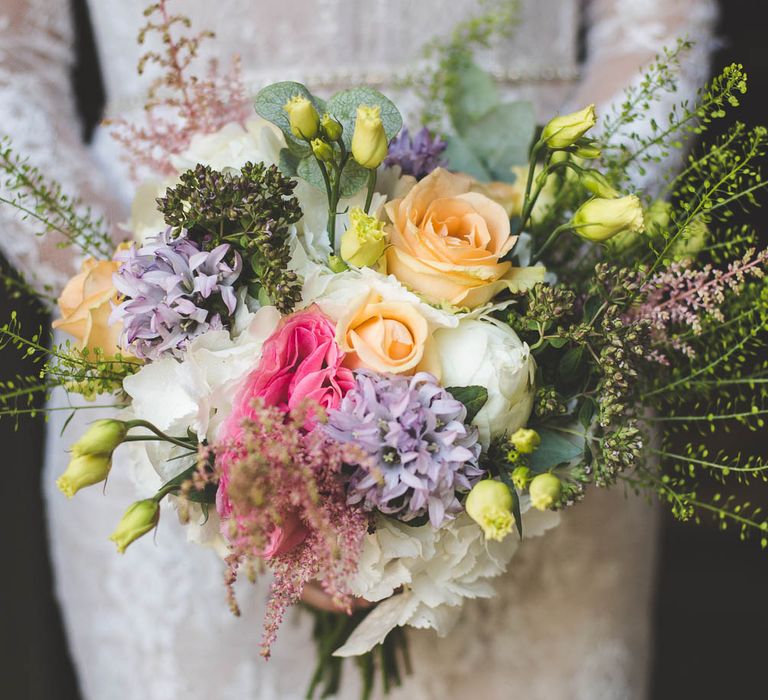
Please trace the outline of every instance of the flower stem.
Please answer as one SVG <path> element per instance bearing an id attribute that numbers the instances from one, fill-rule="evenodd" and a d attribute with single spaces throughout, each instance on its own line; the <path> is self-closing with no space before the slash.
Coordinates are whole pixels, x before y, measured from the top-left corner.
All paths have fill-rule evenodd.
<path id="1" fill-rule="evenodd" d="M 163 432 L 151 423 L 147 421 L 136 419 L 138 420 L 127 421 L 128 430 L 138 427 L 143 427 L 154 433 L 159 439 L 184 448 L 193 450 L 197 449 L 197 444 L 191 441 L 172 437 Z M 129 436 L 124 441 L 134 441 L 136 438 L 141 439 L 154 439 L 149 436 Z"/>
<path id="2" fill-rule="evenodd" d="M 531 265 L 539 261 L 543 255 L 552 245 L 563 232 L 571 228 L 570 222 L 555 228 L 538 251 L 531 257 Z"/>
<path id="3" fill-rule="evenodd" d="M 364 210 L 367 215 L 369 212 L 373 196 L 376 182 L 376 176 L 377 172 L 376 169 L 371 169 L 368 174 L 367 193 L 366 197 Z"/>

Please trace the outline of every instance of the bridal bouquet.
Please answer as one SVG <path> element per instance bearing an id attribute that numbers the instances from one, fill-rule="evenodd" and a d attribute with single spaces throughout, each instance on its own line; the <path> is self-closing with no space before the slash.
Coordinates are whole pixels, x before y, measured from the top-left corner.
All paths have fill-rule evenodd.
<path id="1" fill-rule="evenodd" d="M 767 132 L 738 125 L 661 182 L 636 190 L 644 168 L 736 104 L 747 83 L 741 66 L 731 66 L 700 93 L 698 105 L 681 105 L 665 123 L 640 128 L 643 109 L 675 84 L 672 69 L 684 44 L 662 58 L 599 129 L 594 106 L 536 125 L 531 104 L 502 103 L 490 78 L 468 59 L 456 62 L 442 127 L 408 132 L 394 103 L 370 87 L 348 88 L 324 100 L 297 82 L 278 82 L 259 91 L 253 112 L 237 74 L 189 78 L 199 39 L 175 36 L 177 23 L 161 3 L 148 9 L 148 29 L 167 36 L 168 55 L 148 54 L 164 71 L 150 93 L 146 123 L 114 125 L 140 184 L 124 240 L 116 248 L 99 223 L 7 147 L 1 155 L 11 202 L 85 252 L 82 270 L 57 298 L 61 317 L 52 325 L 77 339 L 49 351 L 40 335 L 28 338 L 12 319 L 0 333 L 24 352 L 48 357 L 44 374 L 2 388 L 6 414 L 24 414 L 23 397 L 59 386 L 90 399 L 113 394 L 121 407 L 115 417 L 96 421 L 74 444 L 58 486 L 67 497 L 108 478 L 116 449 L 147 496 L 129 506 L 111 537 L 120 553 L 176 511 L 194 540 L 222 552 L 232 609 L 238 611 L 232 585 L 239 574 L 272 573 L 262 652 L 267 657 L 284 613 L 313 581 L 331 597 L 339 613 L 316 612 L 320 662 L 313 686 L 334 691 L 341 656 L 361 656 L 368 690 L 377 658 L 388 682 L 396 682 L 405 625 L 449 633 L 466 599 L 489 597 L 520 543 L 558 524 L 560 512 L 612 484 L 657 495 L 683 519 L 709 512 L 766 542 L 768 525 L 759 511 L 723 495 L 708 503 L 697 494 L 696 477 L 762 477 L 765 462 L 711 453 L 697 426 L 763 425 L 765 367 L 752 353 L 764 340 L 767 292 L 763 279 L 768 251 L 758 251 L 752 231 L 731 224 L 733 208 L 753 202 Z"/>

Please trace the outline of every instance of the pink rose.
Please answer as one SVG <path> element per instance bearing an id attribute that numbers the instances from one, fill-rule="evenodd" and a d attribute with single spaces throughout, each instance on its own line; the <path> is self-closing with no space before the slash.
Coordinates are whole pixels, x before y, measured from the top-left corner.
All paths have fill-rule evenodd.
<path id="1" fill-rule="evenodd" d="M 335 340 L 335 326 L 316 309 L 312 308 L 286 317 L 277 330 L 266 340 L 258 367 L 246 378 L 242 387 L 234 399 L 232 411 L 222 425 L 217 439 L 221 445 L 238 443 L 241 438 L 243 421 L 253 417 L 253 402 L 261 398 L 265 404 L 288 411 L 300 406 L 305 399 L 314 402 L 326 409 L 336 408 L 347 391 L 355 385 L 352 370 L 342 366 L 344 355 Z M 299 544 L 306 538 L 308 531 L 296 513 L 286 513 L 280 526 L 274 526 L 262 556 L 270 558 L 286 552 Z M 232 517 L 232 505 L 228 496 L 228 469 L 233 457 L 232 452 L 224 450 L 218 454 L 217 461 L 220 471 L 220 480 L 217 495 L 217 510 L 222 519 Z M 311 420 L 305 427 L 312 428 Z"/>

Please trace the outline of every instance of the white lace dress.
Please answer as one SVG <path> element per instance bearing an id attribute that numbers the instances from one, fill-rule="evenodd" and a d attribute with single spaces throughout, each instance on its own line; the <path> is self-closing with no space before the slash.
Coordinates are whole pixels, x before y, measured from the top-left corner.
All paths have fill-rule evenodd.
<path id="1" fill-rule="evenodd" d="M 240 587 L 243 616 L 235 619 L 228 610 L 222 585 L 222 566 L 215 553 L 186 542 L 181 526 L 165 516 L 156 537 L 140 540 L 121 558 L 106 538 L 136 492 L 118 458 L 104 496 L 99 488 L 85 490 L 69 503 L 52 487 L 66 462 L 65 449 L 95 412 L 82 412 L 63 439 L 58 436 L 66 412 L 55 412 L 50 423 L 46 480 L 50 537 L 59 600 L 85 700 L 291 700 L 301 697 L 314 659 L 307 618 L 297 613 L 286 621 L 271 662 L 259 660 L 258 647 L 266 582 Z M 425 632 L 410 634 L 415 673 L 393 697 L 449 700 L 462 697 L 547 699 L 638 700 L 646 696 L 656 523 L 655 511 L 640 500 L 617 492 L 591 492 L 584 503 L 566 513 L 559 528 L 520 547 L 507 575 L 498 580 L 498 599 L 468 604 L 457 630 L 445 640 Z M 303 79 L 321 94 L 350 83 L 371 82 L 386 90 L 395 75 L 407 71 L 427 39 L 445 33 L 479 8 L 472 0 L 294 0 L 282 3 L 251 0 L 190 0 L 176 5 L 199 26 L 215 30 L 218 37 L 205 48 L 223 57 L 240 52 L 252 90 L 273 79 Z M 520 25 L 513 38 L 481 58 L 505 84 L 507 92 L 536 98 L 542 117 L 567 103 L 609 102 L 661 48 L 684 34 L 701 41 L 685 69 L 679 98 L 706 76 L 708 43 L 714 15 L 712 0 L 593 0 L 587 10 L 586 62 L 577 62 L 577 35 L 586 10 L 575 0 L 523 0 Z M 121 220 L 131 189 L 106 134 L 99 132 L 91 149 L 81 143 L 68 74 L 73 55 L 69 8 L 66 0 L 0 0 L 0 130 L 9 132 L 16 148 L 59 180 Z M 145 0 L 90 0 L 90 8 L 111 116 L 140 110 L 145 83 L 134 71 L 140 51 L 135 42 Z M 74 269 L 72 257 L 38 238 L 6 209 L 0 209 L 0 244 L 5 255 L 24 272 L 59 288 Z M 350 682 L 341 695 L 354 699 L 356 688 Z"/>

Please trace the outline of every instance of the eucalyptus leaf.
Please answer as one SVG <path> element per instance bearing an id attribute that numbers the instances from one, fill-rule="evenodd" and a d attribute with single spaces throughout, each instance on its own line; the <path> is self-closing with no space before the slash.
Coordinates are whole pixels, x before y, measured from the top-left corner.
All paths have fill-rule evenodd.
<path id="1" fill-rule="evenodd" d="M 447 137 L 447 145 L 443 155 L 451 170 L 465 173 L 481 181 L 491 181 L 491 176 L 486 167 L 480 159 L 470 148 L 464 140 L 459 135 L 451 135 Z"/>
<path id="2" fill-rule="evenodd" d="M 285 175 L 291 177 L 296 177 L 298 174 L 298 165 L 301 159 L 298 155 L 287 148 L 283 148 L 280 152 L 279 157 L 279 170 Z"/>
<path id="3" fill-rule="evenodd" d="M 448 103 L 448 109 L 453 124 L 457 132 L 461 134 L 474 122 L 498 105 L 499 97 L 495 82 L 491 75 L 469 60 L 465 65 L 458 69 L 453 77 Z"/>
<path id="4" fill-rule="evenodd" d="M 532 470 L 539 472 L 554 468 L 560 464 L 569 462 L 582 457 L 584 452 L 585 440 L 584 435 L 563 432 L 548 428 L 538 428 L 537 431 L 541 439 L 541 443 L 531 456 L 529 464 Z"/>
<path id="5" fill-rule="evenodd" d="M 467 412 L 466 422 L 470 423 L 488 400 L 488 392 L 486 388 L 482 386 L 473 385 L 465 387 L 449 387 L 445 389 L 456 399 L 465 405 Z"/>
<path id="6" fill-rule="evenodd" d="M 347 148 L 350 149 L 358 107 L 362 105 L 369 106 L 379 106 L 381 110 L 381 119 L 387 139 L 390 140 L 396 136 L 402 127 L 402 118 L 398 109 L 387 97 L 370 87 L 357 87 L 338 92 L 328 100 L 326 108 L 343 126 L 342 138 Z"/>
<path id="7" fill-rule="evenodd" d="M 533 106 L 530 102 L 516 102 L 496 106 L 466 128 L 462 135 L 468 147 L 486 166 L 493 178 L 508 182 L 515 180 L 511 170 L 513 166 L 527 164 L 529 157 L 530 147 L 534 136 L 536 124 Z"/>
<path id="8" fill-rule="evenodd" d="M 346 198 L 355 194 L 364 187 L 367 181 L 369 171 L 361 167 L 355 161 L 349 160 L 342 173 L 340 192 L 341 197 Z M 317 162 L 313 155 L 299 160 L 297 168 L 297 175 L 325 193 L 325 185 L 323 175 Z"/>
<path id="9" fill-rule="evenodd" d="M 309 146 L 303 141 L 295 137 L 291 132 L 288 114 L 283 107 L 292 98 L 296 96 L 303 96 L 311 101 L 320 116 L 327 110 L 325 104 L 321 99 L 317 98 L 301 83 L 290 81 L 285 81 L 272 84 L 260 90 L 255 99 L 254 105 L 257 113 L 264 118 L 277 126 L 284 134 L 291 149 L 299 153 L 305 153 L 310 151 Z"/>

